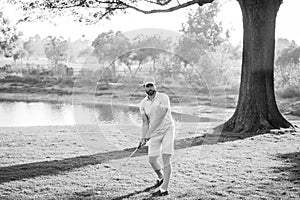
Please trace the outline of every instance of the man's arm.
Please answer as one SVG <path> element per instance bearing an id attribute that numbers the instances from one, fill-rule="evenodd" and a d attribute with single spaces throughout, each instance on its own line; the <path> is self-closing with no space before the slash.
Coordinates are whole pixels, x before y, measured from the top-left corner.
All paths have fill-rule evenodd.
<path id="1" fill-rule="evenodd" d="M 145 138 L 146 136 L 146 134 L 149 128 L 149 122 L 148 118 L 146 114 L 142 114 L 142 134 L 141 138 Z"/>
<path id="2" fill-rule="evenodd" d="M 149 128 L 149 120 L 146 114 L 144 113 L 142 113 L 142 133 L 140 141 L 138 148 L 142 147 L 143 146 L 147 143 L 148 139 L 146 139 L 146 134 Z"/>

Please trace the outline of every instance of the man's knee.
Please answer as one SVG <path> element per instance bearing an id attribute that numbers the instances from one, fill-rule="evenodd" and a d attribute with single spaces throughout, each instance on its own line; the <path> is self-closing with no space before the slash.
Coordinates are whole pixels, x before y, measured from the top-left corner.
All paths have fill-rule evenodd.
<path id="1" fill-rule="evenodd" d="M 150 156 L 148 161 L 149 161 L 150 164 L 153 165 L 151 164 L 156 164 L 158 161 L 158 156 Z"/>

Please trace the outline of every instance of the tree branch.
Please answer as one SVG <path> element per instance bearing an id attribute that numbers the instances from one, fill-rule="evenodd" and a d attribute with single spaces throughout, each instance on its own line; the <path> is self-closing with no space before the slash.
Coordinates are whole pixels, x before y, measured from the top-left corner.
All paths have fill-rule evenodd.
<path id="1" fill-rule="evenodd" d="M 172 12 L 176 10 L 177 10 L 190 6 L 194 4 L 199 4 L 201 6 L 208 3 L 211 3 L 215 0 L 193 0 L 182 4 L 165 9 L 160 9 L 146 10 L 140 9 L 134 6 L 132 6 L 121 1 L 118 3 L 123 5 L 127 8 L 130 8 L 142 13 L 146 14 L 161 13 L 168 12 Z"/>
<path id="2" fill-rule="evenodd" d="M 46 9 L 57 9 L 60 13 L 65 9 L 71 9 L 73 10 L 80 7 L 84 8 L 93 9 L 99 9 L 101 10 L 95 12 L 94 15 L 97 19 L 107 18 L 115 12 L 119 10 L 124 11 L 128 9 L 132 9 L 138 12 L 146 14 L 159 13 L 163 13 L 172 12 L 192 5 L 197 4 L 201 6 L 208 3 L 211 3 L 215 0 L 188 0 L 184 3 L 180 4 L 178 0 L 177 1 L 178 5 L 173 6 L 169 5 L 173 0 L 144 0 L 145 3 L 158 5 L 157 6 L 163 7 L 160 9 L 152 9 L 146 10 L 138 7 L 138 3 L 143 1 L 132 0 L 128 1 L 122 0 L 93 0 L 89 1 L 85 0 L 76 0 L 68 4 L 64 1 L 57 1 L 55 2 L 51 0 L 45 0 L 44 3 L 40 4 L 36 1 L 30 0 L 33 2 L 22 2 L 22 0 L 9 0 L 17 4 L 18 2 L 23 10 L 30 11 L 34 12 L 35 9 L 45 10 Z M 105 10 L 102 13 L 101 9 Z"/>
<path id="3" fill-rule="evenodd" d="M 145 1 L 149 3 L 150 3 L 162 6 L 169 4 L 172 0 L 168 0 L 164 2 L 159 1 L 161 0 L 156 1 L 148 0 L 143 0 Z"/>
<path id="4" fill-rule="evenodd" d="M 108 4 L 115 5 L 114 10 L 122 9 L 126 9 L 129 8 L 145 14 L 171 12 L 190 6 L 194 4 L 197 4 L 201 6 L 208 3 L 211 3 L 215 0 L 192 0 L 182 4 L 175 6 L 163 9 L 144 10 L 137 7 L 138 6 L 131 5 L 122 1 L 103 1 L 97 0 L 95 1 L 99 4 Z M 76 4 L 65 6 L 58 6 L 52 5 L 49 7 L 58 9 L 71 8 L 80 7 L 84 7 L 86 6 L 86 2 L 85 0 L 81 0 L 78 4 Z M 145 0 L 146 2 L 154 4 L 161 6 L 164 6 L 170 3 L 173 0 L 167 0 L 164 2 L 158 1 L 156 2 L 152 0 Z"/>

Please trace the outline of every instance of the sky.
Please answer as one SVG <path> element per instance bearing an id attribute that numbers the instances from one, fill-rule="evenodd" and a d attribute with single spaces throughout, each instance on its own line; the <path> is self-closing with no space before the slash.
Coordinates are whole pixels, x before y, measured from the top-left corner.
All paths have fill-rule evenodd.
<path id="1" fill-rule="evenodd" d="M 71 18 L 66 17 L 58 19 L 55 26 L 47 22 L 24 23 L 18 26 L 18 31 L 22 31 L 25 37 L 29 37 L 38 34 L 44 37 L 51 35 L 60 36 L 73 41 L 77 39 L 83 38 L 91 40 L 95 39 L 99 33 L 111 30 L 125 32 L 145 28 L 152 28 L 165 29 L 177 32 L 181 29 L 182 23 L 186 21 L 187 14 L 191 9 L 195 9 L 197 5 L 191 7 L 179 10 L 172 13 L 164 13 L 147 15 L 133 11 L 126 14 L 121 13 L 112 17 L 111 20 L 105 20 L 93 25 L 88 26 L 81 23 L 76 23 Z M 283 0 L 283 4 L 281 6 L 277 16 L 276 33 L 276 38 L 285 38 L 296 41 L 299 46 L 300 42 L 300 28 L 298 20 L 300 17 L 300 0 Z M 231 33 L 231 39 L 233 43 L 237 44 L 242 41 L 242 15 L 238 3 L 234 0 L 219 0 L 219 2 L 223 4 L 218 18 L 223 24 L 225 29 L 229 29 Z M 4 8 L 12 21 L 16 20 L 18 16 L 13 8 L 9 7 Z"/>

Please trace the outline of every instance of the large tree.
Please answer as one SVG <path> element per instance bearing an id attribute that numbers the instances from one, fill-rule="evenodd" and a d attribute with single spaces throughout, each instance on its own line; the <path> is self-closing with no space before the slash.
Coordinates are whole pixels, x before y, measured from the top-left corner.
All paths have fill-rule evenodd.
<path id="1" fill-rule="evenodd" d="M 243 19 L 243 43 L 242 68 L 239 98 L 235 113 L 223 126 L 223 131 L 244 132 L 262 132 L 274 128 L 285 128 L 293 126 L 280 114 L 277 106 L 274 93 L 274 55 L 276 15 L 283 0 L 237 0 L 241 8 Z M 163 12 L 170 12 L 193 5 L 197 5 L 202 6 L 207 3 L 211 3 L 215 0 L 188 0 L 184 1 L 166 0 L 146 0 L 142 1 L 132 0 L 63 0 L 59 1 L 49 0 L 41 1 L 31 0 L 24 3 L 19 0 L 10 0 L 17 1 L 22 4 L 22 8 L 26 10 L 29 14 L 33 14 L 36 9 L 47 10 L 51 13 L 59 12 L 69 10 L 74 14 L 78 14 L 80 20 L 83 16 L 78 12 L 79 8 L 91 8 L 90 19 L 99 20 L 104 17 L 110 16 L 119 11 L 124 11 L 131 9 L 147 14 Z"/>
<path id="2" fill-rule="evenodd" d="M 97 37 L 92 43 L 92 45 L 94 48 L 93 54 L 98 58 L 98 62 L 104 64 L 104 65 L 108 64 L 111 66 L 112 70 L 113 76 L 116 76 L 117 71 L 115 62 L 118 57 L 122 56 L 130 49 L 130 45 L 131 45 L 128 38 L 123 34 L 119 31 L 115 33 L 111 30 L 110 31 L 101 33 Z M 113 61 L 110 63 L 106 63 L 110 61 Z"/>
<path id="3" fill-rule="evenodd" d="M 266 131 L 273 128 L 287 128 L 292 126 L 280 113 L 277 106 L 274 93 L 274 62 L 275 40 L 275 33 L 276 17 L 282 0 L 262 0 L 258 1 L 254 0 L 237 0 L 242 10 L 243 22 L 243 44 L 242 67 L 241 80 L 238 103 L 234 114 L 224 125 L 224 130 L 240 132 L 260 131 Z"/>
<path id="4" fill-rule="evenodd" d="M 170 42 L 171 43 L 170 39 L 164 39 L 159 36 L 160 35 L 146 36 L 140 35 L 135 38 L 135 39 L 132 46 L 132 49 L 136 49 L 135 54 L 132 58 L 133 60 L 138 61 L 138 68 L 141 68 L 141 64 L 147 60 L 147 58 L 151 60 L 153 64 L 150 68 L 149 73 L 155 73 L 156 71 L 156 61 L 159 59 L 160 55 L 164 52 L 161 50 L 170 50 L 171 48 Z"/>
<path id="5" fill-rule="evenodd" d="M 49 36 L 46 38 L 45 45 L 45 53 L 46 57 L 50 60 L 53 67 L 56 68 L 60 62 L 66 61 L 67 59 L 68 42 L 62 38 L 52 37 L 53 36 Z"/>

